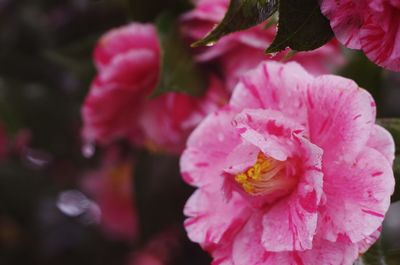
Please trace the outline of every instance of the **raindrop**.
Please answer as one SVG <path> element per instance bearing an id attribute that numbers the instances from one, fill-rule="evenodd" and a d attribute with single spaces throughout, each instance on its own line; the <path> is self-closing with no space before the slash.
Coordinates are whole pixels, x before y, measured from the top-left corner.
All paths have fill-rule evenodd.
<path id="1" fill-rule="evenodd" d="M 85 158 L 89 158 L 93 157 L 93 156 L 95 153 L 95 147 L 93 143 L 92 142 L 89 142 L 85 143 L 82 147 L 82 154 Z"/>
<path id="2" fill-rule="evenodd" d="M 208 42 L 206 45 L 207 47 L 211 47 L 215 45 L 217 43 L 214 41 L 210 41 L 212 42 Z"/>
<path id="3" fill-rule="evenodd" d="M 56 205 L 57 205 L 58 209 L 66 215 L 74 217 L 78 216 L 87 211 L 91 204 L 91 202 L 84 194 L 77 190 L 69 190 L 63 192 L 59 194 Z"/>
<path id="4" fill-rule="evenodd" d="M 269 56 L 272 58 L 276 57 L 278 54 L 278 52 L 272 52 L 274 53 L 269 53 Z"/>
<path id="5" fill-rule="evenodd" d="M 52 158 L 51 155 L 43 151 L 31 149 L 27 149 L 24 156 L 27 163 L 28 161 L 29 165 L 35 168 L 41 168 L 47 165 L 51 162 Z"/>

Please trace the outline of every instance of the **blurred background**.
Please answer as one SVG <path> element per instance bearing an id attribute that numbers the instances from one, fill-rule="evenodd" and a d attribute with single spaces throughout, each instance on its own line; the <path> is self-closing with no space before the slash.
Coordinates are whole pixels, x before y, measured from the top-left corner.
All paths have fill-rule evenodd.
<path id="1" fill-rule="evenodd" d="M 181 224 L 183 220 L 182 209 L 185 201 L 192 191 L 181 181 L 178 171 L 177 157 L 149 156 L 144 155 L 133 169 L 131 158 L 137 150 L 111 151 L 106 155 L 92 146 L 83 144 L 80 138 L 81 121 L 80 108 L 95 72 L 91 57 L 92 50 L 98 38 L 107 30 L 126 23 L 129 19 L 125 1 L 53 0 L 0 0 L 0 264 L 58 264 L 158 264 L 157 260 L 172 264 L 208 264 L 208 257 L 198 247 L 187 240 Z M 146 173 L 146 177 L 141 179 L 134 189 L 133 175 Z M 155 169 L 147 165 L 151 159 L 160 166 Z M 114 191 L 106 187 L 114 184 Z M 120 142 L 118 150 L 125 145 Z M 142 219 L 139 225 L 137 214 Z"/>
<path id="2" fill-rule="evenodd" d="M 24 264 L 39 265 L 120 264 L 210 264 L 209 258 L 198 246 L 189 242 L 182 228 L 183 219 L 182 208 L 192 190 L 180 180 L 177 157 L 150 154 L 142 150 L 131 150 L 123 142 L 115 144 L 116 152 L 112 147 L 106 152 L 81 142 L 80 133 L 81 125 L 80 108 L 95 72 L 91 56 L 92 50 L 99 37 L 108 30 L 126 23 L 133 17 L 127 1 L 109 0 L 0 0 L 0 265 Z M 371 63 L 361 53 L 346 51 L 349 63 L 337 72 L 354 79 L 373 94 L 377 101 L 380 118 L 400 117 L 400 74 L 385 71 Z M 378 243 L 383 245 L 390 264 L 400 264 L 400 203 L 394 203 L 385 222 L 382 240 Z M 152 1 L 156 8 L 162 1 Z M 140 152 L 140 159 L 132 160 Z M 400 197 L 395 194 L 393 202 Z"/>

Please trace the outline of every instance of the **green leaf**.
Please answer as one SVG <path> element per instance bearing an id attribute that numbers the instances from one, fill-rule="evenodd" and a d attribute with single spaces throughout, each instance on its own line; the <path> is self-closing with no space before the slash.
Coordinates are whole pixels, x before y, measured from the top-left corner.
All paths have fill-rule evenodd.
<path id="1" fill-rule="evenodd" d="M 278 5 L 278 0 L 231 0 L 228 10 L 225 16 L 220 24 L 203 38 L 203 39 L 196 42 L 191 46 L 196 47 L 206 45 L 211 45 L 217 41 L 222 37 L 226 35 L 237 31 L 244 30 L 259 24 L 266 20 L 273 14 L 276 12 Z"/>
<path id="2" fill-rule="evenodd" d="M 266 51 L 268 53 L 273 53 L 281 51 L 288 47 L 297 51 L 304 51 L 313 50 L 320 47 L 333 38 L 333 33 L 328 21 L 322 14 L 317 0 L 280 0 L 279 7 L 279 15 L 278 32 L 273 42 Z"/>
<path id="3" fill-rule="evenodd" d="M 168 92 L 180 92 L 195 96 L 201 95 L 207 87 L 206 79 L 198 64 L 195 63 L 189 48 L 182 39 L 179 33 L 176 20 L 171 13 L 165 13 L 159 17 L 156 23 L 160 41 L 162 57 L 162 64 L 160 73 L 159 82 L 151 97 L 155 97 Z"/>

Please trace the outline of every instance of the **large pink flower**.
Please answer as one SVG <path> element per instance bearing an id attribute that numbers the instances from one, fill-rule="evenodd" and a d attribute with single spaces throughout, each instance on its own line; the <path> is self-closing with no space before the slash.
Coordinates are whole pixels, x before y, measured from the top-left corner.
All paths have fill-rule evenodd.
<path id="1" fill-rule="evenodd" d="M 321 10 L 328 18 L 337 38 L 347 47 L 355 49 L 362 49 L 371 60 L 377 64 L 388 69 L 396 71 L 400 70 L 400 0 L 361 0 L 357 1 L 347 0 L 321 0 Z"/>
<path id="2" fill-rule="evenodd" d="M 277 61 L 284 60 L 286 53 L 280 53 L 272 57 L 265 54 L 264 52 L 267 46 L 271 44 L 276 32 L 276 26 L 272 25 L 267 28 L 263 24 L 244 31 L 234 33 L 220 39 L 214 46 L 200 49 L 198 56 L 199 62 L 218 61 L 220 64 L 228 85 L 231 89 L 235 85 L 241 75 L 248 70 L 253 68 L 259 64 L 262 60 L 272 59 Z M 182 16 L 182 30 L 185 36 L 191 41 L 199 40 L 205 36 L 215 25 L 221 21 L 228 7 L 229 0 L 197 0 L 195 9 L 187 13 Z M 332 68 L 344 62 L 338 43 L 333 41 L 315 51 L 307 52 L 300 52 L 290 57 L 290 60 L 296 61 L 300 63 L 309 71 L 314 74 L 323 74 L 331 72 Z"/>
<path id="3" fill-rule="evenodd" d="M 226 97 L 221 82 L 214 76 L 210 76 L 209 87 L 204 96 L 200 98 L 195 98 L 184 94 L 174 93 L 169 93 L 154 99 L 147 98 L 157 85 L 160 68 L 160 51 L 158 39 L 155 29 L 152 25 L 133 23 L 110 31 L 101 38 L 94 52 L 94 62 L 99 73 L 93 82 L 89 93 L 82 109 L 84 124 L 83 135 L 86 141 L 95 141 L 105 144 L 121 139 L 127 139 L 136 144 L 145 145 L 151 148 L 162 149 L 167 151 L 178 152 L 183 148 L 187 136 L 194 127 L 206 114 L 216 109 Z"/>
<path id="4" fill-rule="evenodd" d="M 274 62 L 264 62 L 244 76 L 235 88 L 229 105 L 207 117 L 191 135 L 181 159 L 181 173 L 186 182 L 198 188 L 188 201 L 184 210 L 188 218 L 185 223 L 189 237 L 211 253 L 215 264 L 255 265 L 268 264 L 274 265 L 297 264 L 350 264 L 376 240 L 376 236 L 389 205 L 394 186 L 393 173 L 391 167 L 394 157 L 394 142 L 389 133 L 375 123 L 375 104 L 369 93 L 358 87 L 353 81 L 333 75 L 312 76 L 296 63 L 281 64 Z"/>

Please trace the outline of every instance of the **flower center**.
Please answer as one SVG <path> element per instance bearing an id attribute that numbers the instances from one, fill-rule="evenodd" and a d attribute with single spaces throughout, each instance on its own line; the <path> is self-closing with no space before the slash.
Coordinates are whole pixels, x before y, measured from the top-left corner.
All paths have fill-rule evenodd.
<path id="1" fill-rule="evenodd" d="M 258 155 L 256 163 L 251 167 L 244 172 L 237 174 L 234 178 L 237 183 L 242 187 L 244 191 L 251 195 L 255 196 L 262 195 L 279 195 L 279 197 L 286 194 L 290 192 L 297 182 L 295 178 L 291 176 L 288 176 L 286 167 L 285 162 L 275 160 L 275 159 L 265 156 L 261 151 Z"/>

